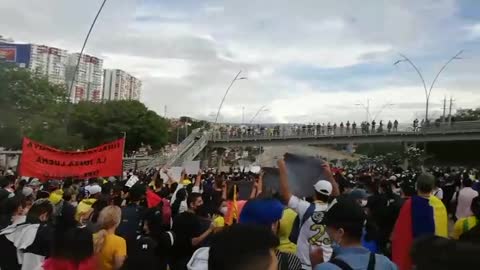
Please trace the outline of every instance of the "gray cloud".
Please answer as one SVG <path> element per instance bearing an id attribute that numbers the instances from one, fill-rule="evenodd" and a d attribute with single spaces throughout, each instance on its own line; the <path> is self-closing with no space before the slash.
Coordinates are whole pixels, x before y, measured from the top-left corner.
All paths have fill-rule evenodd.
<path id="1" fill-rule="evenodd" d="M 362 78 L 348 83 L 349 74 L 345 73 L 345 79 L 337 82 L 306 81 L 281 73 L 296 63 L 317 68 L 334 69 L 358 65 L 392 65 L 398 52 L 404 52 L 418 60 L 439 50 L 453 52 L 466 40 L 471 41 L 478 26 L 466 24 L 458 14 L 459 2 L 451 0 L 335 1 L 304 0 L 295 2 L 284 0 L 244 1 L 210 1 L 192 6 L 180 3 L 175 4 L 158 1 L 109 0 L 87 47 L 87 52 L 105 57 L 105 67 L 119 67 L 141 78 L 144 82 L 142 99 L 147 105 L 161 114 L 166 104 L 170 116 L 190 115 L 207 119 L 211 113 L 216 111 L 226 87 L 237 72 L 242 69 L 249 79 L 235 84 L 226 100 L 222 114 L 223 121 L 241 121 L 242 106 L 250 117 L 264 104 L 271 110 L 262 114 L 259 121 L 269 122 L 276 121 L 327 121 L 331 119 L 362 119 L 362 112 L 352 104 L 369 96 L 375 98 L 377 105 L 396 99 L 397 106 L 386 111 L 384 116 L 410 119 L 422 111 L 423 94 L 415 74 L 405 65 L 382 78 L 367 74 Z M 78 50 L 100 1 L 30 0 L 20 1 L 0 0 L 0 24 L 9 26 L 0 33 L 24 41 L 29 41 Z M 479 51 L 470 51 L 470 58 L 451 66 L 440 80 L 432 98 L 439 100 L 445 95 L 459 95 L 458 106 L 470 106 L 480 99 L 475 91 L 479 81 L 473 71 L 478 69 Z M 436 56 L 421 65 L 428 78 L 443 60 Z"/>

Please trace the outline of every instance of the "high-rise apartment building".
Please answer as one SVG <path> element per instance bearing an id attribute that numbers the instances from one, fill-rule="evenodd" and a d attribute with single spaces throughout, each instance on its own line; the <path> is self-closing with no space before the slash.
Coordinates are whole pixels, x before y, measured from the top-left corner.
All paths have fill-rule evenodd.
<path id="1" fill-rule="evenodd" d="M 122 70 L 116 69 L 104 69 L 103 96 L 103 100 L 138 100 L 140 99 L 142 83 L 140 80 L 133 76 Z"/>
<path id="2" fill-rule="evenodd" d="M 46 76 L 50 82 L 57 84 L 65 85 L 65 76 L 67 56 L 67 51 L 62 49 L 40 45 L 31 44 L 31 48 L 30 63 L 29 68 L 32 72 L 37 74 Z"/>
<path id="3" fill-rule="evenodd" d="M 89 55 L 82 55 L 73 86 L 69 91 L 72 102 L 87 101 L 100 102 L 102 99 L 102 92 L 103 86 L 102 82 L 103 72 L 103 60 Z M 73 78 L 73 74 L 79 58 L 79 53 L 76 53 L 68 55 L 66 74 L 68 87 L 69 89 Z"/>
<path id="4" fill-rule="evenodd" d="M 21 67 L 28 68 L 35 74 L 45 76 L 51 82 L 57 84 L 65 85 L 65 66 L 67 59 L 67 51 L 57 48 L 33 44 L 23 44 L 0 42 L 0 59 L 10 62 L 16 63 Z"/>
<path id="5" fill-rule="evenodd" d="M 67 50 L 47 46 L 43 45 L 14 43 L 12 39 L 6 39 L 0 35 L 0 61 L 16 63 L 20 67 L 29 69 L 32 73 L 46 77 L 50 82 L 64 86 L 72 102 L 87 101 L 99 102 L 103 100 L 140 100 L 142 81 L 124 71 L 116 69 L 103 70 L 103 60 L 94 56 L 83 54 L 80 60 L 79 66 L 74 78 L 74 71 L 79 58 L 79 53 L 69 54 Z"/>

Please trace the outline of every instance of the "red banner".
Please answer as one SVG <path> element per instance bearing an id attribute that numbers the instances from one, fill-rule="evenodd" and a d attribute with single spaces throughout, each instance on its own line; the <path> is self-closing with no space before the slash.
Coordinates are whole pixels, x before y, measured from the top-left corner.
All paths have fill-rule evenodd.
<path id="1" fill-rule="evenodd" d="M 36 177 L 42 180 L 55 179 L 61 179 L 69 177 L 83 179 L 94 177 L 101 177 L 118 176 L 122 175 L 124 138 L 93 148 L 83 151 L 62 151 L 39 143 L 24 137 L 23 142 L 19 173 L 21 176 Z"/>

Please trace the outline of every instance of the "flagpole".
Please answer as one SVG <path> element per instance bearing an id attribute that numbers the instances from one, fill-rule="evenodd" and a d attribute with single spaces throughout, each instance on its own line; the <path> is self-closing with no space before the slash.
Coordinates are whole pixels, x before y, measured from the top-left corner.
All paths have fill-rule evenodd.
<path id="1" fill-rule="evenodd" d="M 123 167 L 124 163 L 123 159 L 125 158 L 125 152 L 126 136 L 126 131 L 122 131 L 124 132 L 121 132 L 123 136 L 123 142 L 122 159 L 122 173 L 121 177 L 123 177 Z M 136 171 L 137 163 L 136 165 L 136 161 L 135 159 L 135 164 L 134 168 Z"/>

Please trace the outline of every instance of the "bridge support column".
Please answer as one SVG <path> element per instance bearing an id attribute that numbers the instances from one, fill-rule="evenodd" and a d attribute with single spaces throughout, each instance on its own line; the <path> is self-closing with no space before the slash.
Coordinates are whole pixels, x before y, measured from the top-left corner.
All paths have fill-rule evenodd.
<path id="1" fill-rule="evenodd" d="M 205 147 L 202 151 L 201 158 L 202 167 L 207 168 L 209 168 L 211 164 L 210 158 L 211 156 L 211 149 L 209 147 Z"/>

